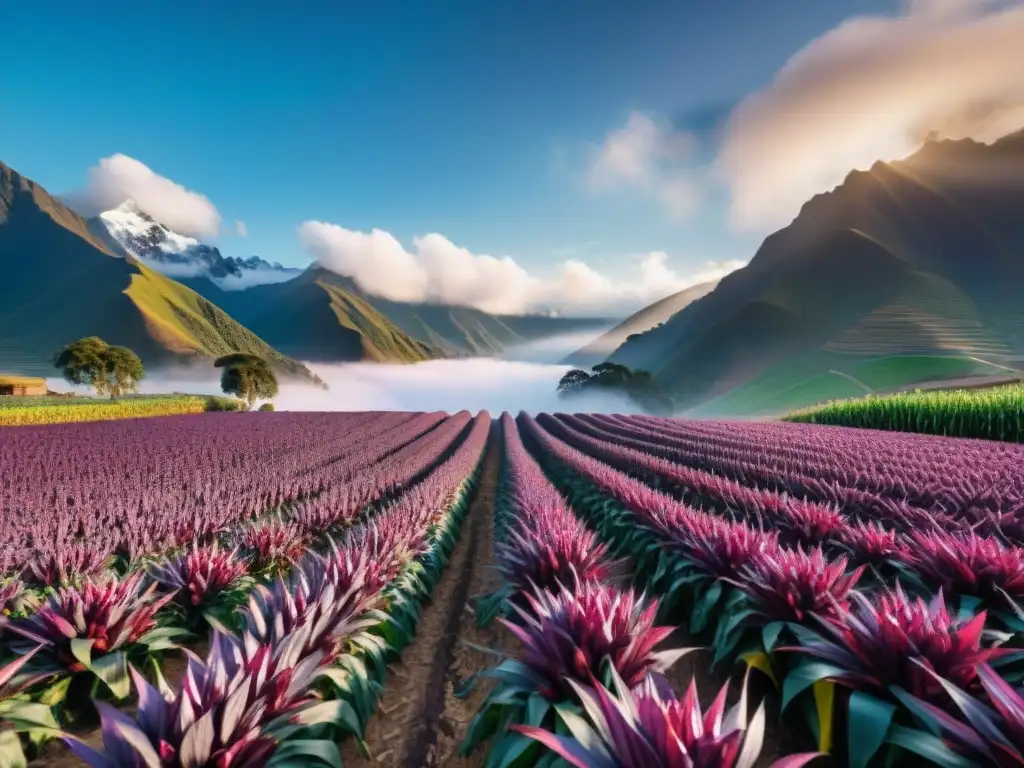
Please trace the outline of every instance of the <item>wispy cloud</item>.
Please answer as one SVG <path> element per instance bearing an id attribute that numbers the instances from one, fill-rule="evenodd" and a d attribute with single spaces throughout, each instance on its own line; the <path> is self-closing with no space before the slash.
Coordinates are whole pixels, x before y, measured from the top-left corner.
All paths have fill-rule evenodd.
<path id="1" fill-rule="evenodd" d="M 241 237 L 247 237 L 248 234 L 247 227 L 244 221 L 240 220 L 235 221 L 236 234 Z"/>
<path id="2" fill-rule="evenodd" d="M 437 233 L 415 238 L 409 250 L 388 231 L 357 232 L 331 223 L 307 221 L 299 229 L 300 237 L 311 257 L 327 269 L 355 280 L 367 292 L 397 301 L 432 302 L 470 306 L 498 314 L 519 314 L 527 312 L 556 312 L 561 314 L 622 315 L 693 284 L 720 277 L 742 265 L 741 261 L 709 262 L 691 273 L 674 267 L 667 253 L 660 251 L 629 257 L 633 263 L 625 276 L 602 273 L 581 259 L 568 259 L 557 265 L 550 276 L 533 275 L 511 258 L 476 254 Z"/>
<path id="3" fill-rule="evenodd" d="M 600 146 L 593 149 L 586 179 L 587 186 L 593 193 L 600 193 L 624 187 L 638 189 L 658 200 L 669 215 L 675 218 L 685 218 L 694 213 L 700 205 L 699 180 L 687 167 L 694 157 L 697 141 L 692 134 L 674 129 L 671 125 L 643 112 L 635 111 L 630 114 L 625 126 L 608 134 Z"/>
<path id="4" fill-rule="evenodd" d="M 876 161 L 900 160 L 918 149 L 928 136 L 989 142 L 1024 127 L 1024 0 L 908 0 L 901 12 L 891 15 L 859 16 L 848 19 L 798 50 L 764 87 L 726 111 L 720 104 L 694 114 L 677 115 L 674 126 L 649 113 L 633 112 L 625 126 L 611 131 L 592 155 L 587 179 L 592 192 L 629 188 L 657 197 L 669 213 L 684 214 L 695 209 L 705 184 L 724 183 L 731 196 L 729 220 L 737 230 L 764 232 L 787 224 L 810 197 L 839 185 L 851 170 L 868 168 Z M 701 168 L 693 146 L 703 141 L 719 143 L 710 168 Z"/>
<path id="5" fill-rule="evenodd" d="M 911 154 L 932 132 L 940 137 L 991 141 L 1024 126 L 1024 3 L 987 0 L 913 0 L 901 15 L 851 18 L 806 46 L 788 61 L 767 88 L 745 99 L 731 115 L 715 170 L 732 190 L 731 220 L 740 228 L 759 228 L 784 224 L 808 197 L 837 185 L 851 169 L 869 167 L 877 160 L 895 160 Z"/>
<path id="6" fill-rule="evenodd" d="M 142 162 L 123 154 L 116 154 L 101 160 L 89 170 L 87 182 L 83 188 L 66 196 L 68 204 L 85 216 L 94 216 L 117 207 L 129 199 L 134 200 L 140 209 L 176 232 L 193 237 L 211 237 L 217 235 L 221 222 L 220 212 L 207 197 L 155 172 Z"/>

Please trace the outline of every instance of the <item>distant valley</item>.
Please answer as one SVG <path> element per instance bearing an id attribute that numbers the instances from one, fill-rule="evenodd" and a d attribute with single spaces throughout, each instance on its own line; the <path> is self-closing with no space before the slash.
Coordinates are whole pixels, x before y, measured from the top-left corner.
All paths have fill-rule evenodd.
<path id="1" fill-rule="evenodd" d="M 91 219 L 84 219 L 30 179 L 0 163 L 0 261 L 6 273 L 0 292 L 0 360 L 3 368 L 25 374 L 51 374 L 53 353 L 75 338 L 93 334 L 136 350 L 149 365 L 193 362 L 238 350 L 266 356 L 286 376 L 312 380 L 312 374 L 296 360 L 315 362 L 414 362 L 439 358 L 493 355 L 519 344 L 564 333 L 608 326 L 609 319 L 535 316 L 497 316 L 466 307 L 392 302 L 365 293 L 351 280 L 315 266 L 304 269 L 285 268 L 256 257 L 224 257 L 219 250 L 174 232 L 129 202 Z"/>

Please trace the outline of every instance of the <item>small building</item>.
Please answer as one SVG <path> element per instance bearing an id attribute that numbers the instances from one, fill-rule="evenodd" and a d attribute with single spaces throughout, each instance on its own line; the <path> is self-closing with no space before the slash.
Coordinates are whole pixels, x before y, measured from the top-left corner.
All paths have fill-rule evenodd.
<path id="1" fill-rule="evenodd" d="M 43 396 L 47 395 L 48 389 L 45 379 L 39 378 L 16 376 L 9 376 L 0 374 L 0 396 Z"/>

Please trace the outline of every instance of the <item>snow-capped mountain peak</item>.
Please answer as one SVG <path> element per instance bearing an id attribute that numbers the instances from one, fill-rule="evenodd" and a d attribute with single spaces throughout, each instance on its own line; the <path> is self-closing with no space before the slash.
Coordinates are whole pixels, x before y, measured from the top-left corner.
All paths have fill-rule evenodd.
<path id="1" fill-rule="evenodd" d="M 302 269 L 286 268 L 277 263 L 270 263 L 257 256 L 246 258 L 223 256 L 218 248 L 206 245 L 193 238 L 174 232 L 145 212 L 132 200 L 127 200 L 116 208 L 102 213 L 98 218 L 108 233 L 125 250 L 147 265 L 171 277 L 180 278 L 206 277 L 224 290 L 241 290 L 255 285 L 287 281 L 301 273 Z"/>

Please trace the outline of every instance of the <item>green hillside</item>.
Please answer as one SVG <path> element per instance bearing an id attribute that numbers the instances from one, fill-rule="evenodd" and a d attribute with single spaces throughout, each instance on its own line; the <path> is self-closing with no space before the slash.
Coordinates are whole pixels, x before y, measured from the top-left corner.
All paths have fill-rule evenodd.
<path id="1" fill-rule="evenodd" d="M 856 382 L 891 390 L 934 379 L 993 375 L 1000 365 L 1015 369 L 1024 358 L 1024 305 L 1018 293 L 1024 274 L 1024 177 L 1006 175 L 1005 168 L 1024 162 L 1024 132 L 990 146 L 971 142 L 929 142 L 918 154 L 898 163 L 876 163 L 869 172 L 852 172 L 841 186 L 808 202 L 792 224 L 767 238 L 748 266 L 725 277 L 714 291 L 685 308 L 662 326 L 632 338 L 610 356 L 613 361 L 653 371 L 681 407 L 697 414 L 733 415 L 777 412 L 866 391 Z"/>
<path id="2" fill-rule="evenodd" d="M 5 278 L 0 284 L 0 356 L 4 369 L 26 374 L 53 375 L 52 356 L 72 339 L 93 335 L 133 348 L 147 364 L 161 364 L 242 351 L 265 356 L 285 375 L 313 380 L 307 368 L 282 355 L 211 302 L 185 286 L 146 267 L 118 252 L 91 232 L 86 221 L 54 199 L 43 188 L 0 163 L 0 258 Z"/>
<path id="3" fill-rule="evenodd" d="M 314 362 L 358 361 L 413 362 L 436 358 L 495 355 L 516 345 L 551 336 L 606 325 L 608 321 L 600 318 L 567 318 L 540 316 L 496 316 L 473 308 L 422 303 L 398 303 L 362 291 L 352 280 L 315 266 L 289 282 L 257 286 L 243 291 L 223 291 L 207 279 L 184 281 L 222 307 L 277 348 L 294 357 Z"/>

